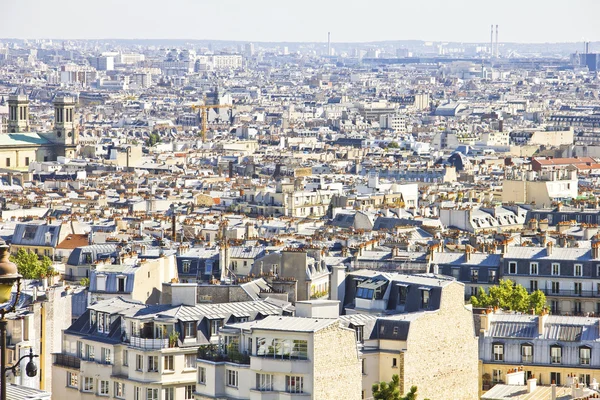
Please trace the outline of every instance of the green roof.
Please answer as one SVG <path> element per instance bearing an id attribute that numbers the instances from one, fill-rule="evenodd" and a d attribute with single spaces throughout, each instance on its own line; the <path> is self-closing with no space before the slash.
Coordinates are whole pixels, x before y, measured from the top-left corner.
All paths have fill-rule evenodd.
<path id="1" fill-rule="evenodd" d="M 0 134 L 0 146 L 15 146 L 36 145 L 40 145 L 51 144 L 52 142 L 42 137 L 38 133 L 30 132 L 25 133 L 18 133 Z"/>

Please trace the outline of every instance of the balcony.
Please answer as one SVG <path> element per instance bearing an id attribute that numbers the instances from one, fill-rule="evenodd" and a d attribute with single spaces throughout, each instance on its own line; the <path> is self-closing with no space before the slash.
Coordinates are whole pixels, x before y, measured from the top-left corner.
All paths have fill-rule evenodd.
<path id="1" fill-rule="evenodd" d="M 70 368 L 80 370 L 81 361 L 78 357 L 66 354 L 54 354 L 54 360 L 53 365 Z"/>
<path id="2" fill-rule="evenodd" d="M 169 347 L 169 339 L 155 339 L 149 338 L 131 337 L 129 341 L 129 346 L 140 349 L 147 350 L 157 350 L 167 348 Z"/>
<path id="3" fill-rule="evenodd" d="M 197 358 L 199 359 L 216 362 L 228 362 L 237 364 L 241 364 L 250 365 L 250 356 L 246 354 L 240 352 L 236 349 L 230 348 L 225 351 L 223 347 L 218 345 L 211 344 L 200 346 L 197 353 Z"/>
<path id="4" fill-rule="evenodd" d="M 593 290 L 555 290 L 542 288 L 538 290 L 542 291 L 546 296 L 553 297 L 572 297 L 593 298 L 600 298 L 600 292 Z M 533 291 L 530 289 L 527 291 L 531 294 Z"/>

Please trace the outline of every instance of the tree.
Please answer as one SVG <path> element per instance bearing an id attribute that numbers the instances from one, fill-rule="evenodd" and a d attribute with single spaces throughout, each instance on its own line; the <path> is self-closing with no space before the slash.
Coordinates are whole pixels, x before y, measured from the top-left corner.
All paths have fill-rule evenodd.
<path id="1" fill-rule="evenodd" d="M 417 400 L 417 386 L 412 386 L 409 392 L 406 396 L 402 397 L 400 394 L 400 388 L 399 375 L 396 374 L 392 376 L 392 381 L 389 383 L 385 381 L 373 384 L 372 388 L 373 398 L 377 400 Z"/>
<path id="2" fill-rule="evenodd" d="M 532 308 L 536 314 L 540 314 L 544 307 L 546 302 L 545 294 L 538 289 L 529 295 L 523 285 L 516 285 L 510 280 L 501 280 L 499 285 L 491 287 L 487 293 L 480 287 L 477 296 L 471 296 L 471 302 L 474 307 L 479 307 L 483 308 L 496 306 L 502 309 L 520 312 L 529 312 Z"/>
<path id="3" fill-rule="evenodd" d="M 49 276 L 54 275 L 54 272 L 52 268 L 52 260 L 46 256 L 43 256 L 41 260 L 36 254 L 21 248 L 20 248 L 15 255 L 12 255 L 10 259 L 17 265 L 18 271 L 25 279 L 40 279 Z"/>
<path id="4" fill-rule="evenodd" d="M 388 142 L 387 148 L 394 149 L 400 148 L 399 144 L 397 142 L 393 141 L 389 143 Z"/>
<path id="5" fill-rule="evenodd" d="M 160 135 L 158 133 L 154 132 L 150 134 L 148 139 L 146 143 L 148 147 L 152 147 L 153 146 L 161 141 Z"/>

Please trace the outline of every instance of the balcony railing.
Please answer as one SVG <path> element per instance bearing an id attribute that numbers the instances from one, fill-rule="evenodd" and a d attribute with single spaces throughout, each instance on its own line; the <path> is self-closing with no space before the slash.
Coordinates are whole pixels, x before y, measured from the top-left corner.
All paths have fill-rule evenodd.
<path id="1" fill-rule="evenodd" d="M 132 348 L 133 347 L 146 350 L 153 350 L 167 348 L 169 347 L 169 339 L 156 339 L 148 338 L 130 337 L 129 344 Z"/>
<path id="2" fill-rule="evenodd" d="M 239 364 L 250 364 L 250 357 L 248 354 L 242 353 L 235 349 L 230 348 L 225 351 L 225 347 L 217 345 L 203 345 L 199 347 L 197 354 L 198 359 L 201 359 L 216 362 L 229 362 Z"/>
<path id="3" fill-rule="evenodd" d="M 600 292 L 596 290 L 556 290 L 543 288 L 538 290 L 542 291 L 546 296 L 561 297 L 565 297 L 600 298 Z M 531 287 L 527 292 L 532 293 Z"/>
<path id="4" fill-rule="evenodd" d="M 66 367 L 76 369 L 80 369 L 81 360 L 78 357 L 66 354 L 54 354 L 54 365 Z"/>

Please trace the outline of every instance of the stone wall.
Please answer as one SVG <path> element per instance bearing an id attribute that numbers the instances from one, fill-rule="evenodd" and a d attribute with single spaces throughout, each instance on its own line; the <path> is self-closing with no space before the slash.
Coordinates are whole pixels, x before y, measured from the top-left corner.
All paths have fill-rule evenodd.
<path id="1" fill-rule="evenodd" d="M 416 385 L 418 389 L 418 395 L 420 399 L 441 400 L 451 399 L 462 400 L 474 400 L 478 398 L 478 344 L 475 336 L 472 312 L 464 306 L 464 285 L 455 282 L 444 287 L 440 311 L 426 312 L 411 323 L 407 343 L 407 350 L 403 359 L 404 390 L 409 391 L 411 386 Z"/>
<path id="2" fill-rule="evenodd" d="M 323 400 L 336 400 L 343 399 L 348 400 L 361 399 L 362 382 L 361 363 L 358 356 L 354 331 L 333 324 L 326 328 L 314 333 L 314 345 L 313 376 L 314 380 L 312 398 Z"/>

